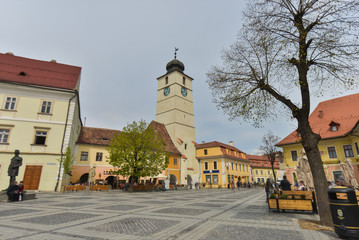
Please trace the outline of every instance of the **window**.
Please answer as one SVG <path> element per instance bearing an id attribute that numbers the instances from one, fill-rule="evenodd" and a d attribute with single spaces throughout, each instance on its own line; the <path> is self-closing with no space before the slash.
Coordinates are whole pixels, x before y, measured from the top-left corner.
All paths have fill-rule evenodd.
<path id="1" fill-rule="evenodd" d="M 96 161 L 102 161 L 103 153 L 99 152 L 97 152 L 96 155 Z"/>
<path id="2" fill-rule="evenodd" d="M 50 101 L 43 101 L 42 104 L 41 109 L 41 113 L 50 114 L 51 110 L 52 102 Z"/>
<path id="3" fill-rule="evenodd" d="M 249 171 L 249 167 L 250 166 L 246 165 L 247 173 Z"/>
<path id="4" fill-rule="evenodd" d="M 263 175 L 263 170 L 261 170 L 261 175 Z"/>
<path id="5" fill-rule="evenodd" d="M 6 99 L 4 109 L 9 110 L 15 110 L 16 102 L 17 98 L 15 97 L 6 97 Z"/>
<path id="6" fill-rule="evenodd" d="M 238 171 L 238 163 L 236 163 L 236 171 Z"/>
<path id="7" fill-rule="evenodd" d="M 343 146 L 345 157 L 354 157 L 353 150 L 352 151 L 352 146 L 350 145 L 345 145 Z"/>
<path id="8" fill-rule="evenodd" d="M 343 178 L 343 176 L 342 171 L 333 171 L 333 174 L 334 180 L 338 179 Z"/>
<path id="9" fill-rule="evenodd" d="M 185 144 L 184 147 L 185 151 L 187 148 L 187 144 Z"/>
<path id="10" fill-rule="evenodd" d="M 208 170 L 208 162 L 204 162 L 204 169 L 207 170 Z"/>
<path id="11" fill-rule="evenodd" d="M 204 155 L 207 155 L 208 153 L 207 149 L 204 150 Z"/>
<path id="12" fill-rule="evenodd" d="M 332 158 L 337 158 L 337 154 L 336 153 L 335 147 L 328 147 L 327 150 L 328 148 L 328 152 L 329 158 L 334 159 Z"/>
<path id="13" fill-rule="evenodd" d="M 359 155 L 359 147 L 357 142 L 355 142 L 355 146 L 358 157 Z"/>
<path id="14" fill-rule="evenodd" d="M 293 150 L 295 151 L 291 151 L 292 162 L 293 161 L 297 161 L 298 155 L 297 156 L 297 151 Z"/>
<path id="15" fill-rule="evenodd" d="M 206 175 L 206 181 L 207 183 L 211 183 L 211 175 Z"/>
<path id="16" fill-rule="evenodd" d="M 331 131 L 334 131 L 332 132 L 337 131 L 338 131 L 337 125 L 332 125 L 331 127 Z"/>
<path id="17" fill-rule="evenodd" d="M 7 143 L 9 135 L 9 132 L 11 132 L 7 129 L 0 129 L 0 143 Z"/>
<path id="18" fill-rule="evenodd" d="M 255 170 L 256 175 L 258 175 L 258 170 Z"/>
<path id="19" fill-rule="evenodd" d="M 86 152 L 82 151 L 81 154 L 80 161 L 87 161 L 88 159 L 88 152 Z"/>
<path id="20" fill-rule="evenodd" d="M 213 182 L 213 184 L 218 184 L 218 175 L 214 175 L 212 176 Z"/>
<path id="21" fill-rule="evenodd" d="M 232 161 L 231 164 L 232 170 L 234 170 L 234 163 Z"/>
<path id="22" fill-rule="evenodd" d="M 183 77 L 183 85 L 185 85 L 186 79 L 187 78 Z"/>
<path id="23" fill-rule="evenodd" d="M 239 170 L 242 171 L 242 164 L 239 164 Z"/>
<path id="24" fill-rule="evenodd" d="M 268 174 L 271 175 L 270 169 L 269 171 L 268 169 Z"/>
<path id="25" fill-rule="evenodd" d="M 213 169 L 216 170 L 217 170 L 217 161 L 214 161 L 213 164 Z"/>
<path id="26" fill-rule="evenodd" d="M 45 145 L 46 141 L 47 133 L 46 131 L 36 131 L 35 137 L 35 141 L 34 144 L 41 145 Z"/>
<path id="27" fill-rule="evenodd" d="M 168 83 L 168 76 L 167 75 L 165 80 L 167 85 Z"/>

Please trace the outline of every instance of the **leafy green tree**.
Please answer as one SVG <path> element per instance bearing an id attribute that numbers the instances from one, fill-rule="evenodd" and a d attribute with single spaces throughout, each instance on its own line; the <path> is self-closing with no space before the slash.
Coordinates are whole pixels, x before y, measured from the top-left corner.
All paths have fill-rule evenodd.
<path id="1" fill-rule="evenodd" d="M 75 159 L 73 154 L 72 153 L 71 148 L 68 146 L 65 151 L 63 158 L 63 162 L 62 163 L 64 169 L 64 173 L 67 175 L 71 176 L 72 175 L 71 170 L 72 172 L 73 163 Z"/>
<path id="2" fill-rule="evenodd" d="M 222 56 L 223 66 L 213 67 L 208 74 L 208 82 L 217 104 L 221 108 L 233 119 L 238 117 L 253 122 L 255 126 L 259 126 L 263 120 L 281 117 L 285 114 L 297 120 L 301 141 L 307 155 L 313 176 L 319 210 L 321 224 L 331 226 L 332 224 L 327 191 L 328 188 L 318 146 L 320 135 L 313 132 L 309 122 L 311 95 L 320 95 L 331 90 L 336 93 L 340 90 L 346 90 L 357 83 L 359 52 L 359 29 L 358 15 L 359 9 L 359 1 L 355 0 L 250 0 L 244 12 L 244 23 L 236 41 L 229 49 L 224 51 Z"/>
<path id="3" fill-rule="evenodd" d="M 168 165 L 169 161 L 166 153 L 165 152 L 166 144 L 162 137 L 149 125 L 143 120 L 130 124 L 123 128 L 122 132 L 114 136 L 107 149 L 109 153 L 108 162 L 118 170 L 113 171 L 114 173 L 125 176 L 131 176 L 130 192 L 136 179 L 140 177 L 153 176 L 157 175 L 163 171 Z"/>
<path id="4" fill-rule="evenodd" d="M 62 157 L 62 158 L 58 160 L 62 166 L 63 167 L 64 175 L 63 174 L 62 188 L 66 183 L 68 174 L 70 176 L 72 176 L 71 170 L 72 170 L 73 163 L 75 159 L 74 155 L 73 155 L 70 147 L 68 146 L 67 145 L 65 152 Z M 55 188 L 55 192 L 57 189 L 58 183 L 57 183 Z"/>

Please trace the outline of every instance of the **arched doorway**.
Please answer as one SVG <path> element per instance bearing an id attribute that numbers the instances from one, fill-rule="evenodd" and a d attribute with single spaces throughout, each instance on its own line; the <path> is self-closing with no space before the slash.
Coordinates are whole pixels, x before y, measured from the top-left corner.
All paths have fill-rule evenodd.
<path id="1" fill-rule="evenodd" d="M 114 184 L 115 186 L 115 177 L 113 176 L 109 176 L 105 179 L 105 183 L 108 183 L 106 184 L 112 186 L 112 188 L 115 188 Z"/>
<path id="2" fill-rule="evenodd" d="M 189 175 L 187 175 L 187 184 L 190 188 L 191 190 L 192 188 L 192 177 Z"/>
<path id="3" fill-rule="evenodd" d="M 177 183 L 177 179 L 175 175 L 171 174 L 170 175 L 170 184 L 176 184 Z"/>
<path id="4" fill-rule="evenodd" d="M 87 183 L 88 181 L 89 173 L 86 173 L 82 175 L 79 180 L 80 183 Z"/>

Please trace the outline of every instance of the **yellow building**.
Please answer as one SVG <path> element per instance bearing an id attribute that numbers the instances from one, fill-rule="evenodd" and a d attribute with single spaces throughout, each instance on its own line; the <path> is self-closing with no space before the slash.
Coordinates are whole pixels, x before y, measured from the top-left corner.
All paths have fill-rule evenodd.
<path id="1" fill-rule="evenodd" d="M 354 94 L 325 101 L 320 103 L 312 113 L 309 118 L 310 123 L 313 131 L 319 134 L 321 138 L 318 145 L 327 178 L 330 181 L 342 177 L 342 171 L 339 163 L 344 161 L 347 157 L 351 160 L 354 168 L 355 177 L 359 182 L 359 94 Z M 294 169 L 298 162 L 298 157 L 301 157 L 300 152 L 302 148 L 301 141 L 301 137 L 296 130 L 278 143 L 277 146 L 282 147 L 284 159 L 286 166 L 286 174 L 289 181 L 294 184 L 298 182 L 296 174 Z"/>
<path id="2" fill-rule="evenodd" d="M 80 81 L 81 68 L 57 63 L 54 61 L 48 62 L 19 57 L 9 54 L 0 54 L 0 166 L 0 189 L 6 189 L 9 184 L 9 178 L 7 172 L 10 160 L 14 155 L 14 150 L 19 150 L 23 161 L 16 180 L 24 182 L 25 190 L 53 191 L 62 185 L 63 171 L 60 161 L 68 145 L 74 153 L 75 143 L 80 132 L 81 126 L 78 92 Z"/>
<path id="3" fill-rule="evenodd" d="M 108 184 L 114 187 L 119 186 L 115 183 L 128 181 L 128 176 L 113 175 L 111 170 L 115 170 L 114 167 L 107 162 L 109 155 L 107 148 L 110 142 L 116 133 L 120 135 L 120 131 L 116 130 L 99 128 L 82 127 L 81 133 L 79 136 L 76 146 L 76 160 L 73 166 L 71 179 L 69 180 L 73 183 L 85 183 L 89 182 L 97 184 Z M 170 179 L 171 183 L 175 183 L 180 184 L 180 165 L 181 153 L 176 148 L 172 142 L 170 137 L 164 125 L 153 120 L 150 124 L 158 134 L 163 137 L 166 143 L 166 152 L 170 154 L 168 167 L 158 176 L 153 176 L 161 180 L 167 177 Z M 148 177 L 141 180 L 145 181 L 151 179 Z"/>
<path id="4" fill-rule="evenodd" d="M 274 181 L 271 164 L 268 159 L 267 156 L 263 155 L 250 155 L 246 155 L 247 159 L 251 162 L 252 176 L 253 183 L 254 182 L 261 183 L 265 183 L 268 178 L 272 178 Z M 276 158 L 276 160 L 274 163 L 274 169 L 276 177 L 276 179 L 281 179 L 279 166 L 279 162 Z"/>
<path id="5" fill-rule="evenodd" d="M 233 142 L 229 145 L 220 142 L 214 141 L 212 142 L 204 143 L 196 145 L 196 155 L 199 162 L 200 170 L 200 175 L 201 183 L 206 183 L 206 186 L 219 187 L 227 187 L 230 182 L 233 181 L 235 182 L 239 181 L 243 183 L 250 183 L 250 161 L 246 159 L 245 153 L 234 147 Z"/>

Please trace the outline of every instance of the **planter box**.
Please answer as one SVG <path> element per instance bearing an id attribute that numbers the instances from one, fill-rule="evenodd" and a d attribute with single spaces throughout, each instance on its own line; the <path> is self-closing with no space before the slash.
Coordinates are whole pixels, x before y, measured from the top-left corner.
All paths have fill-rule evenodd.
<path id="1" fill-rule="evenodd" d="M 312 201 L 308 199 L 303 200 L 297 199 L 268 199 L 268 201 L 269 209 L 288 210 L 296 210 L 309 211 L 313 211 L 313 208 Z M 277 202 L 277 200 L 279 205 L 278 207 Z"/>

